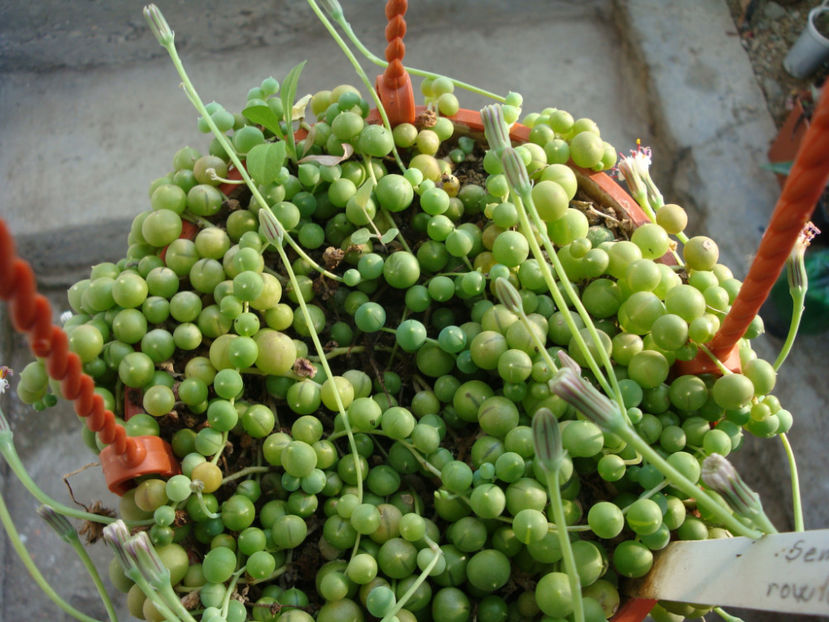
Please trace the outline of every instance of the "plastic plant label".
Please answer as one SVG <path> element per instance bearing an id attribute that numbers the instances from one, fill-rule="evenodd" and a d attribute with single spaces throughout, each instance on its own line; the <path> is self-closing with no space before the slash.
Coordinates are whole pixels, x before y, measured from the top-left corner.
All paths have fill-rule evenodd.
<path id="1" fill-rule="evenodd" d="M 653 568 L 648 575 L 631 586 L 632 596 L 700 604 L 712 604 L 778 612 L 820 615 L 829 615 L 829 529 L 768 535 L 758 540 L 741 537 L 700 541 L 684 541 L 673 543 L 656 556 Z"/>

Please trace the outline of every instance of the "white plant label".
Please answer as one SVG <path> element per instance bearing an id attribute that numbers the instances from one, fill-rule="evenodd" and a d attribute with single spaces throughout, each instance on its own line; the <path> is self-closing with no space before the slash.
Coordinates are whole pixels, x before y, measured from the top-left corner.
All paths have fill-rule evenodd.
<path id="1" fill-rule="evenodd" d="M 651 572 L 633 586 L 633 594 L 641 598 L 653 598 L 699 604 L 712 604 L 761 610 L 804 614 L 829 615 L 829 529 L 769 535 L 757 540 L 741 537 L 702 541 L 683 541 L 673 543 L 657 555 Z"/>

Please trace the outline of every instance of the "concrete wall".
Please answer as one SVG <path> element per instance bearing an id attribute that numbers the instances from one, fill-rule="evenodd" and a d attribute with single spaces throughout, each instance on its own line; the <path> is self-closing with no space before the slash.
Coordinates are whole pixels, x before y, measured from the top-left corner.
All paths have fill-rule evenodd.
<path id="1" fill-rule="evenodd" d="M 711 234 L 722 243 L 727 261 L 742 277 L 778 193 L 772 176 L 759 167 L 774 130 L 742 47 L 728 32 L 734 28 L 723 1 L 591 0 L 585 1 L 420 0 L 409 4 L 406 64 L 455 76 L 502 94 L 516 89 L 525 96 L 525 112 L 553 105 L 596 120 L 606 138 L 624 152 L 639 138 L 656 147 L 654 176 L 669 200 L 683 203 L 695 216 L 694 232 Z M 196 131 L 196 116 L 183 94 L 172 66 L 145 26 L 140 2 L 71 0 L 58 2 L 0 1 L 0 174 L 5 194 L 0 213 L 17 237 L 21 254 L 32 262 L 57 312 L 66 309 L 63 291 L 95 263 L 123 256 L 130 219 L 147 206 L 148 182 L 168 171 L 173 152 L 187 143 L 205 150 L 208 140 Z M 160 4 L 175 31 L 182 57 L 202 97 L 238 110 L 248 89 L 270 74 L 281 79 L 294 64 L 307 58 L 299 92 L 311 92 L 344 82 L 357 83 L 353 70 L 303 2 L 239 2 L 171 0 Z M 797 348 L 777 392 L 796 417 L 791 440 L 800 453 L 808 527 L 825 526 L 829 519 L 821 503 L 827 493 L 824 408 L 827 394 L 824 369 L 826 338 Z M 78 422 L 67 405 L 37 414 L 7 393 L 0 402 L 15 428 L 18 447 L 31 473 L 51 494 L 70 503 L 61 477 L 93 459 L 79 441 Z M 92 590 L 67 548 L 32 515 L 36 505 L 0 464 L 0 488 L 37 561 L 53 584 L 83 610 L 103 617 Z M 35 590 L 4 538 L 0 542 L 0 620 L 65 619 Z M 762 483 L 776 524 L 790 527 L 786 466 L 777 444 L 749 442 L 743 458 L 747 479 Z M 342 2 L 356 30 L 370 48 L 382 54 L 384 17 L 379 0 Z M 20 369 L 28 359 L 25 343 L 13 335 L 4 308 L 0 307 L 0 362 Z M 70 479 L 77 496 L 86 502 L 102 497 L 110 504 L 97 468 Z M 765 340 L 757 345 L 772 360 L 780 342 Z M 484 100 L 460 93 L 462 106 L 478 108 Z M 110 557 L 100 544 L 93 548 L 103 569 Z M 379 69 L 364 62 L 372 81 Z"/>

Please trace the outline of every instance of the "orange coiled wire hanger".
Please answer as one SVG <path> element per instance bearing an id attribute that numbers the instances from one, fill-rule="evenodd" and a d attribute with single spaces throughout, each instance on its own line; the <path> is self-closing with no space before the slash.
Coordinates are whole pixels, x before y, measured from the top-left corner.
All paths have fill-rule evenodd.
<path id="1" fill-rule="evenodd" d="M 94 380 L 83 372 L 80 358 L 69 350 L 68 336 L 60 327 L 52 324 L 52 308 L 46 297 L 38 293 L 34 273 L 30 265 L 16 255 L 14 241 L 4 221 L 0 218 L 0 298 L 9 302 L 10 314 L 15 330 L 28 336 L 30 350 L 38 357 L 46 359 L 45 369 L 51 378 L 61 382 L 61 392 L 66 399 L 74 401 L 75 412 L 85 419 L 90 430 L 98 433 L 107 446 L 100 452 L 100 459 L 108 487 L 116 494 L 123 494 L 132 487 L 132 480 L 143 475 L 156 474 L 167 477 L 179 472 L 179 467 L 170 445 L 157 436 L 128 437 L 124 428 L 116 422 L 114 413 L 104 407 L 103 398 L 94 392 Z"/>

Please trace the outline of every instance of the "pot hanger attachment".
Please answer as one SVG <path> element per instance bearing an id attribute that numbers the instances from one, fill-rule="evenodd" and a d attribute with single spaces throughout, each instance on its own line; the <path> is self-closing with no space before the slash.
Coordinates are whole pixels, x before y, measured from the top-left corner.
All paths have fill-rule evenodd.
<path id="1" fill-rule="evenodd" d="M 406 32 L 406 23 L 404 18 L 407 8 L 407 0 L 388 0 L 385 11 L 388 22 L 385 31 L 385 35 L 388 42 L 385 53 L 388 64 L 383 74 L 378 76 L 375 83 L 376 90 L 385 109 L 392 127 L 396 126 L 402 123 L 413 123 L 415 118 L 415 102 L 411 79 L 402 62 L 405 52 L 403 38 Z"/>
<path id="2" fill-rule="evenodd" d="M 135 478 L 145 475 L 154 474 L 169 477 L 180 472 L 178 463 L 169 444 L 157 436 L 128 437 L 122 425 L 118 424 L 112 411 L 105 409 L 103 398 L 94 392 L 94 380 L 83 372 L 80 358 L 70 350 L 67 334 L 59 327 L 52 324 L 52 309 L 47 299 L 37 291 L 34 273 L 28 262 L 16 256 L 14 240 L 4 221 L 0 218 L 0 299 L 8 301 L 11 320 L 15 330 L 28 336 L 30 349 L 35 356 L 45 359 L 46 371 L 51 378 L 61 382 L 61 392 L 66 399 L 74 401 L 75 412 L 85 419 L 89 429 L 99 434 L 106 446 L 99 455 L 108 487 L 114 493 L 122 495 L 130 489 Z"/>
<path id="3" fill-rule="evenodd" d="M 829 177 L 829 94 L 826 83 L 823 88 L 820 99 L 777 203 L 749 271 L 731 308 L 717 333 L 708 346 L 712 353 L 732 371 L 740 371 L 738 344 L 769 294 L 804 228 L 810 219 Z M 678 361 L 673 369 L 677 375 L 711 372 L 719 373 L 716 366 L 705 353 L 700 352 L 695 359 L 686 362 Z"/>

